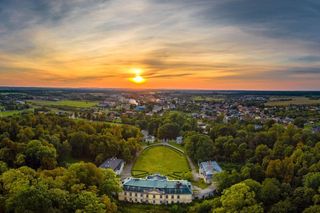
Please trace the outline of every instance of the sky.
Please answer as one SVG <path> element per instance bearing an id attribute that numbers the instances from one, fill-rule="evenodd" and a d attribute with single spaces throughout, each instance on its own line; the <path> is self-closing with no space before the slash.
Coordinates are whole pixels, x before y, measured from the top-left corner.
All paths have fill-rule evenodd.
<path id="1" fill-rule="evenodd" d="M 244 90 L 320 90 L 320 0 L 164 0 L 0 0 L 0 86 L 78 87 L 115 88 L 138 88 Z M 141 84 L 136 84 L 129 80 L 134 77 L 137 69 L 141 70 L 140 74 L 146 81 Z"/>

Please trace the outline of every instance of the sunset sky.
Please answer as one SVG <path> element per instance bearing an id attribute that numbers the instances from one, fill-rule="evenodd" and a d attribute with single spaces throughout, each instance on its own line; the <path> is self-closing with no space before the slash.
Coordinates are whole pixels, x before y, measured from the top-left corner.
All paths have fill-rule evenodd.
<path id="1" fill-rule="evenodd" d="M 0 86 L 82 87 L 117 88 L 159 88 L 222 89 L 296 90 L 320 90 L 320 0 L 314 0 L 0 0 Z M 142 72 L 138 74 L 146 80 L 139 85 L 129 80 L 135 77 L 137 68 Z"/>

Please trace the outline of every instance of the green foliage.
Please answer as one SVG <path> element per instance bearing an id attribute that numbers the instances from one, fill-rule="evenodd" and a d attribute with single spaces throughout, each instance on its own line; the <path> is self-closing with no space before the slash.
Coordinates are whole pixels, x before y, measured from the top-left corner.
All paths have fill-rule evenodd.
<path id="1" fill-rule="evenodd" d="M 213 209 L 213 212 L 254 212 L 258 213 L 259 212 L 263 212 L 263 208 L 262 208 L 261 204 L 257 203 L 256 196 L 255 192 L 247 185 L 244 183 L 238 183 L 225 190 L 222 194 L 222 195 L 220 199 L 221 204 L 221 208 Z"/>
<path id="2" fill-rule="evenodd" d="M 159 127 L 158 132 L 158 137 L 161 139 L 174 139 L 179 136 L 180 129 L 178 125 L 179 124 L 171 123 L 167 123 Z"/>
<path id="3" fill-rule="evenodd" d="M 316 172 L 314 173 L 309 173 L 306 175 L 304 177 L 303 183 L 305 187 L 313 188 L 315 190 L 319 189 L 320 185 L 320 172 Z"/>
<path id="4" fill-rule="evenodd" d="M 107 212 L 117 212 L 117 207 L 110 198 L 120 190 L 120 186 L 119 181 L 113 171 L 106 169 L 97 168 L 94 164 L 81 162 L 71 165 L 68 169 L 61 168 L 57 168 L 53 170 L 36 171 L 28 167 L 21 167 L 18 169 L 11 169 L 3 173 L 0 179 L 3 186 L 5 209 L 8 212 Z"/>
<path id="5" fill-rule="evenodd" d="M 213 156 L 212 152 L 213 150 L 213 143 L 211 139 L 206 135 L 195 133 L 196 134 L 189 135 L 185 140 L 185 144 L 187 153 L 191 158 L 197 162 L 197 161 L 201 162 L 200 161 L 210 160 Z"/>
<path id="6" fill-rule="evenodd" d="M 38 168 L 40 167 L 44 169 L 52 169 L 56 167 L 57 161 L 56 162 L 57 155 L 56 150 L 52 144 L 48 144 L 37 140 L 33 140 L 28 143 L 26 147 L 25 153 L 26 159 L 27 164 L 31 166 L 33 168 Z"/>

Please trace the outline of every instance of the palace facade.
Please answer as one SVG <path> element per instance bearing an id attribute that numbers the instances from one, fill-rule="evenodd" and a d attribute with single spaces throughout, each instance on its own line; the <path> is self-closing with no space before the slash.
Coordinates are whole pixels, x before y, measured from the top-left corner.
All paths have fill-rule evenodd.
<path id="1" fill-rule="evenodd" d="M 124 180 L 123 183 L 123 191 L 118 194 L 119 200 L 124 201 L 136 203 L 164 204 L 183 203 L 192 203 L 192 187 L 191 183 L 185 180 L 169 180 L 167 177 L 156 174 L 143 178 L 135 178 L 131 177 Z"/>

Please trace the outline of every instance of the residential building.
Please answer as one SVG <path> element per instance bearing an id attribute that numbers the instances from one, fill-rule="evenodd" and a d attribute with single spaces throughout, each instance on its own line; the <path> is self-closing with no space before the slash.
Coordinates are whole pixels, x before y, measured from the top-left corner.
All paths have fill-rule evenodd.
<path id="1" fill-rule="evenodd" d="M 183 137 L 181 136 L 177 137 L 176 138 L 176 143 L 178 144 L 182 144 L 183 142 Z"/>
<path id="2" fill-rule="evenodd" d="M 182 203 L 192 203 L 192 187 L 191 183 L 185 180 L 170 180 L 169 181 L 167 177 L 156 174 L 143 178 L 135 178 L 131 177 L 124 180 L 123 183 L 123 191 L 118 194 L 119 200 L 124 201 L 135 203 L 165 204 Z"/>
<path id="3" fill-rule="evenodd" d="M 220 167 L 216 161 L 207 161 L 205 162 L 201 162 L 199 165 L 199 173 L 202 178 L 203 178 L 206 183 L 211 183 L 212 181 L 213 175 L 222 171 L 221 167 Z"/>
<path id="4" fill-rule="evenodd" d="M 113 157 L 108 159 L 99 166 L 99 168 L 109 168 L 113 170 L 117 175 L 120 175 L 122 173 L 123 169 L 125 163 L 124 160 L 116 158 L 117 157 Z"/>

